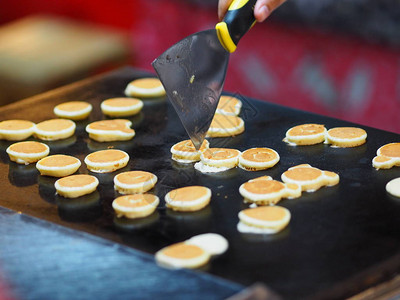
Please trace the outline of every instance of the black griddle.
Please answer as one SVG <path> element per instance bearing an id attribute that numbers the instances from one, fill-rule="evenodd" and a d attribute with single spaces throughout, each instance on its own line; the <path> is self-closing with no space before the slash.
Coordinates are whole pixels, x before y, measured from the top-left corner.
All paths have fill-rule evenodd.
<path id="1" fill-rule="evenodd" d="M 150 74 L 130 68 L 124 68 L 73 84 L 0 108 L 0 120 L 19 118 L 39 122 L 54 117 L 53 106 L 66 101 L 83 100 L 92 103 L 94 109 L 88 120 L 78 122 L 75 137 L 66 140 L 50 142 L 51 154 L 70 154 L 82 159 L 91 152 L 112 147 L 127 151 L 131 158 L 127 167 L 110 174 L 93 174 L 101 181 L 97 193 L 72 200 L 56 196 L 54 186 L 55 178 L 40 176 L 33 165 L 24 166 L 10 162 L 5 150 L 12 142 L 0 141 L 0 166 L 0 206 L 109 240 L 151 254 L 163 247 L 201 233 L 212 232 L 219 233 L 228 239 L 230 247 L 226 253 L 215 259 L 202 271 L 247 287 L 257 282 L 263 283 L 285 299 L 316 299 L 348 297 L 395 276 L 400 269 L 400 200 L 387 194 L 385 188 L 387 181 L 400 176 L 400 167 L 377 171 L 372 166 L 371 161 L 379 147 L 390 142 L 400 142 L 400 135 L 269 103 L 237 95 L 244 104 L 240 115 L 245 121 L 246 132 L 233 138 L 215 138 L 209 140 L 212 147 L 226 147 L 244 150 L 253 147 L 271 147 L 280 154 L 281 160 L 275 167 L 265 171 L 248 172 L 239 168 L 216 174 L 203 174 L 195 170 L 192 164 L 182 165 L 171 160 L 170 146 L 188 137 L 170 103 L 164 98 L 145 100 L 143 111 L 130 119 L 137 134 L 133 140 L 125 142 L 99 143 L 89 139 L 85 127 L 88 123 L 105 118 L 100 111 L 100 102 L 111 97 L 123 97 L 126 85 L 132 80 Z M 282 173 L 290 167 L 305 162 L 319 168 L 340 173 L 340 183 L 336 186 L 323 188 L 313 193 L 304 193 L 300 199 L 283 200 L 278 204 L 291 210 L 292 219 L 288 227 L 280 233 L 270 236 L 242 234 L 237 231 L 238 212 L 247 207 L 238 191 L 239 185 L 252 178 L 267 175 L 279 180 Z M 145 170 L 157 174 L 158 182 L 152 192 L 160 196 L 161 204 L 153 215 L 141 221 L 116 218 L 111 207 L 112 200 L 118 195 L 113 188 L 113 176 L 126 170 Z M 368 143 L 355 148 L 343 149 L 321 144 L 312 146 L 292 147 L 281 141 L 290 127 L 303 123 L 322 123 L 328 128 L 343 126 L 359 126 L 368 132 Z M 195 184 L 210 187 L 213 193 L 211 204 L 203 210 L 193 213 L 178 213 L 165 208 L 164 195 L 172 189 Z M 84 163 L 78 172 L 88 173 Z"/>

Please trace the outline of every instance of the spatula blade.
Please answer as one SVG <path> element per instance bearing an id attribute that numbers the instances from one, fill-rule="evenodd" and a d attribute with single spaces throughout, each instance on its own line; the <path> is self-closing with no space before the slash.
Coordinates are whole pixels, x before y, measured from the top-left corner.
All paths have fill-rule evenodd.
<path id="1" fill-rule="evenodd" d="M 168 97 L 176 111 L 185 129 L 196 148 L 199 149 L 209 128 L 221 95 L 229 59 L 229 53 L 222 46 L 214 29 L 208 30 L 196 33 L 182 40 L 167 50 L 152 63 L 166 91 Z"/>

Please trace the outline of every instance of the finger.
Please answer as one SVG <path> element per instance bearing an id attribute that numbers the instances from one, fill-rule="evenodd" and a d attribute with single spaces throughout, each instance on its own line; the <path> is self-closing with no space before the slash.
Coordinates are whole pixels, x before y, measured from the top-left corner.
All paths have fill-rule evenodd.
<path id="1" fill-rule="evenodd" d="M 220 21 L 222 21 L 229 7 L 233 0 L 219 0 L 218 7 L 218 16 Z"/>
<path id="2" fill-rule="evenodd" d="M 258 0 L 255 6 L 254 11 L 254 15 L 256 19 L 258 22 L 262 22 L 277 8 L 283 3 L 287 0 Z"/>

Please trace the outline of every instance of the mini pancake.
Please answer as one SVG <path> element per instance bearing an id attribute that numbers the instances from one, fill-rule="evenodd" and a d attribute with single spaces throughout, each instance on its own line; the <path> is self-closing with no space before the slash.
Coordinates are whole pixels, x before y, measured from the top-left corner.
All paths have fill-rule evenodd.
<path id="1" fill-rule="evenodd" d="M 233 168 L 237 166 L 239 161 L 240 151 L 235 149 L 223 148 L 209 148 L 202 152 L 200 156 L 201 161 L 195 164 L 195 168 L 200 171 L 204 173 L 211 172 L 219 172 L 227 170 Z"/>
<path id="2" fill-rule="evenodd" d="M 52 119 L 45 121 L 41 122 L 36 125 L 34 135 L 38 138 L 42 140 L 52 141 L 56 140 L 65 139 L 72 136 L 74 134 L 76 126 L 74 122 L 70 120 L 64 119 Z"/>
<path id="3" fill-rule="evenodd" d="M 47 145 L 39 142 L 33 141 L 25 141 L 23 142 L 18 142 L 11 145 L 6 149 L 6 151 L 10 158 L 10 160 L 15 162 L 19 164 L 27 164 L 34 163 L 45 157 L 49 154 L 50 149 Z"/>
<path id="4" fill-rule="evenodd" d="M 377 169 L 389 169 L 393 167 L 394 166 L 400 166 L 400 143 L 390 143 L 381 147 L 377 150 L 377 154 L 372 161 L 373 166 Z"/>
<path id="5" fill-rule="evenodd" d="M 34 132 L 35 128 L 35 123 L 25 120 L 7 120 L 0 122 L 0 139 L 2 139 L 12 141 L 20 141 L 26 139 L 31 136 Z"/>
<path id="6" fill-rule="evenodd" d="M 90 103 L 83 101 L 71 101 L 69 102 L 65 102 L 55 106 L 53 111 L 55 115 L 61 118 L 64 118 L 76 121 L 85 119 L 89 116 L 91 111 L 92 111 L 92 106 Z"/>
<path id="7" fill-rule="evenodd" d="M 141 100 L 133 98 L 126 98 L 120 97 L 118 98 L 112 98 L 105 100 L 101 103 L 101 109 L 104 115 L 112 117 L 121 117 L 132 116 L 140 112 L 143 106 L 143 102 Z"/>
<path id="8" fill-rule="evenodd" d="M 154 212 L 157 207 L 159 203 L 159 199 L 157 196 L 150 194 L 137 194 L 133 195 L 129 195 L 121 196 L 117 198 L 112 202 L 112 206 L 115 211 L 118 218 L 125 216 L 127 218 L 133 219 L 138 218 L 143 218 L 148 216 Z"/>
<path id="9" fill-rule="evenodd" d="M 354 147 L 362 145 L 366 142 L 367 135 L 366 131 L 360 128 L 352 127 L 336 127 L 338 128 L 333 128 L 327 131 L 325 143 L 337 147 Z"/>
<path id="10" fill-rule="evenodd" d="M 237 116 L 215 114 L 212 121 L 209 129 L 206 135 L 208 137 L 228 137 L 237 135 L 243 133 L 245 128 L 243 119 Z"/>
<path id="11" fill-rule="evenodd" d="M 123 119 L 114 119 L 112 120 L 104 120 L 98 121 L 91 123 L 86 126 L 86 130 L 88 133 L 90 138 L 96 141 L 100 142 L 123 141 L 132 139 L 135 135 L 135 131 L 129 127 L 133 124 L 131 121 Z"/>
<path id="12" fill-rule="evenodd" d="M 126 96 L 130 97 L 147 98 L 153 98 L 165 96 L 166 93 L 163 86 L 161 82 L 158 78 L 141 78 L 132 81 L 128 84 L 124 92 Z"/>
<path id="13" fill-rule="evenodd" d="M 98 179 L 94 176 L 85 174 L 80 174 L 76 175 L 71 175 L 57 180 L 54 185 L 56 189 L 58 195 L 62 196 L 66 198 L 76 198 L 84 195 L 89 194 L 95 191 L 99 183 Z"/>
<path id="14" fill-rule="evenodd" d="M 107 150 L 102 150 L 94 152 L 86 156 L 84 161 L 87 166 L 88 170 L 98 173 L 106 173 L 115 171 L 124 167 L 128 164 L 129 160 L 129 155 L 125 152 L 121 150 L 113 149 L 109 149 Z"/>
<path id="15" fill-rule="evenodd" d="M 301 186 L 302 191 L 306 191 L 311 192 L 315 191 L 324 186 L 331 186 L 335 185 L 339 183 L 339 175 L 333 172 L 327 171 L 323 171 L 317 168 L 315 168 L 307 164 L 303 164 L 288 169 L 288 171 L 284 172 L 281 177 L 283 182 L 288 183 L 297 184 Z"/>
<path id="16" fill-rule="evenodd" d="M 192 211 L 196 211 L 201 209 L 208 205 L 211 199 L 211 191 L 209 188 L 202 186 L 188 186 L 172 190 L 166 194 L 165 198 L 166 206 L 171 209 L 177 211 L 185 212 Z"/>
<path id="17" fill-rule="evenodd" d="M 239 115 L 242 106 L 242 102 L 237 98 L 233 96 L 222 95 L 219 100 L 219 102 L 216 110 L 216 114 L 230 115 L 235 116 Z"/>
<path id="18" fill-rule="evenodd" d="M 239 232 L 246 233 L 273 234 L 278 232 L 285 228 L 288 224 L 291 218 L 291 215 L 288 209 L 278 206 L 265 206 L 263 207 L 251 208 L 243 210 L 239 212 L 239 221 L 237 228 Z"/>
<path id="19" fill-rule="evenodd" d="M 190 163 L 195 162 L 200 160 L 200 156 L 202 152 L 209 148 L 209 142 L 206 140 L 204 140 L 199 150 L 196 150 L 191 140 L 185 140 L 175 144 L 171 147 L 170 151 L 172 154 L 172 159 L 180 163 Z"/>
<path id="20" fill-rule="evenodd" d="M 272 167 L 278 163 L 280 159 L 279 154 L 275 150 L 268 148 L 251 148 L 241 153 L 239 157 L 239 167 L 246 170 L 251 171 L 255 171 L 267 169 Z"/>
<path id="21" fill-rule="evenodd" d="M 44 175 L 56 177 L 62 177 L 70 175 L 74 173 L 78 170 L 81 165 L 80 160 L 72 156 L 66 155 L 56 154 L 58 155 L 53 155 L 43 158 L 37 162 L 36 167 L 39 171 L 41 175 Z"/>
<path id="22" fill-rule="evenodd" d="M 263 176 L 258 178 L 250 180 L 239 187 L 239 193 L 244 197 L 244 201 L 250 203 L 254 203 L 258 205 L 269 205 L 278 203 L 282 198 L 287 198 L 291 199 L 301 197 L 301 189 L 300 185 L 291 183 L 287 184 L 274 180 L 269 176 Z"/>
<path id="23" fill-rule="evenodd" d="M 324 142 L 325 140 L 325 136 L 327 131 L 324 125 L 318 124 L 303 124 L 291 128 L 286 132 L 286 136 L 283 140 L 284 142 L 295 145 L 312 145 Z"/>
<path id="24" fill-rule="evenodd" d="M 148 191 L 153 188 L 157 181 L 157 176 L 149 172 L 141 171 L 131 171 L 125 172 L 119 174 L 114 177 L 114 188 L 121 194 L 129 194 L 144 193 Z"/>
<path id="25" fill-rule="evenodd" d="M 400 197 L 400 177 L 398 178 L 393 179 L 386 184 L 386 191 L 393 196 L 398 197 Z"/>
<path id="26" fill-rule="evenodd" d="M 204 233 L 206 234 L 202 234 L 195 236 L 194 236 L 184 242 L 187 244 L 195 245 L 200 247 L 205 250 L 211 255 L 219 255 L 227 251 L 227 250 L 229 246 L 227 239 L 225 238 L 221 235 L 214 233 Z"/>
<path id="27" fill-rule="evenodd" d="M 200 247 L 196 245 L 188 244 L 183 242 L 168 246 L 158 251 L 155 255 L 155 259 L 158 264 L 162 266 L 173 268 L 197 268 L 202 266 L 208 263 L 210 259 L 210 254 L 206 251 Z"/>

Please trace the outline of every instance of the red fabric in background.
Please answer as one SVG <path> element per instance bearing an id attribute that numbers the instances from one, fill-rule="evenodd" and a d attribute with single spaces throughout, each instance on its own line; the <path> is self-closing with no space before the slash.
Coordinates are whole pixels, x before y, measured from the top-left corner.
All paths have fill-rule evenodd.
<path id="1" fill-rule="evenodd" d="M 141 8 L 142 0 L 116 0 L 112 1 L 104 0 L 98 0 L 94 1 L 90 0 L 37 0 L 33 1 L 29 0 L 2 0 L 0 3 L 0 25 L 32 14 L 49 14 L 67 17 L 74 19 L 122 29 L 123 30 L 129 30 L 133 27 L 143 14 L 143 9 Z"/>
<path id="2" fill-rule="evenodd" d="M 400 51 L 379 45 L 373 45 L 355 38 L 276 23 L 269 20 L 262 24 L 258 24 L 242 39 L 236 52 L 231 56 L 224 90 L 256 98 L 387 130 L 400 133 Z M 88 1 L 40 0 L 36 1 L 24 0 L 2 1 L 0 3 L 0 24 L 34 13 L 50 13 L 119 28 L 130 33 L 134 60 L 130 63 L 136 67 L 152 71 L 151 62 L 166 49 L 189 34 L 213 27 L 218 20 L 216 7 L 195 4 L 189 1 L 169 0 L 142 0 Z"/>

